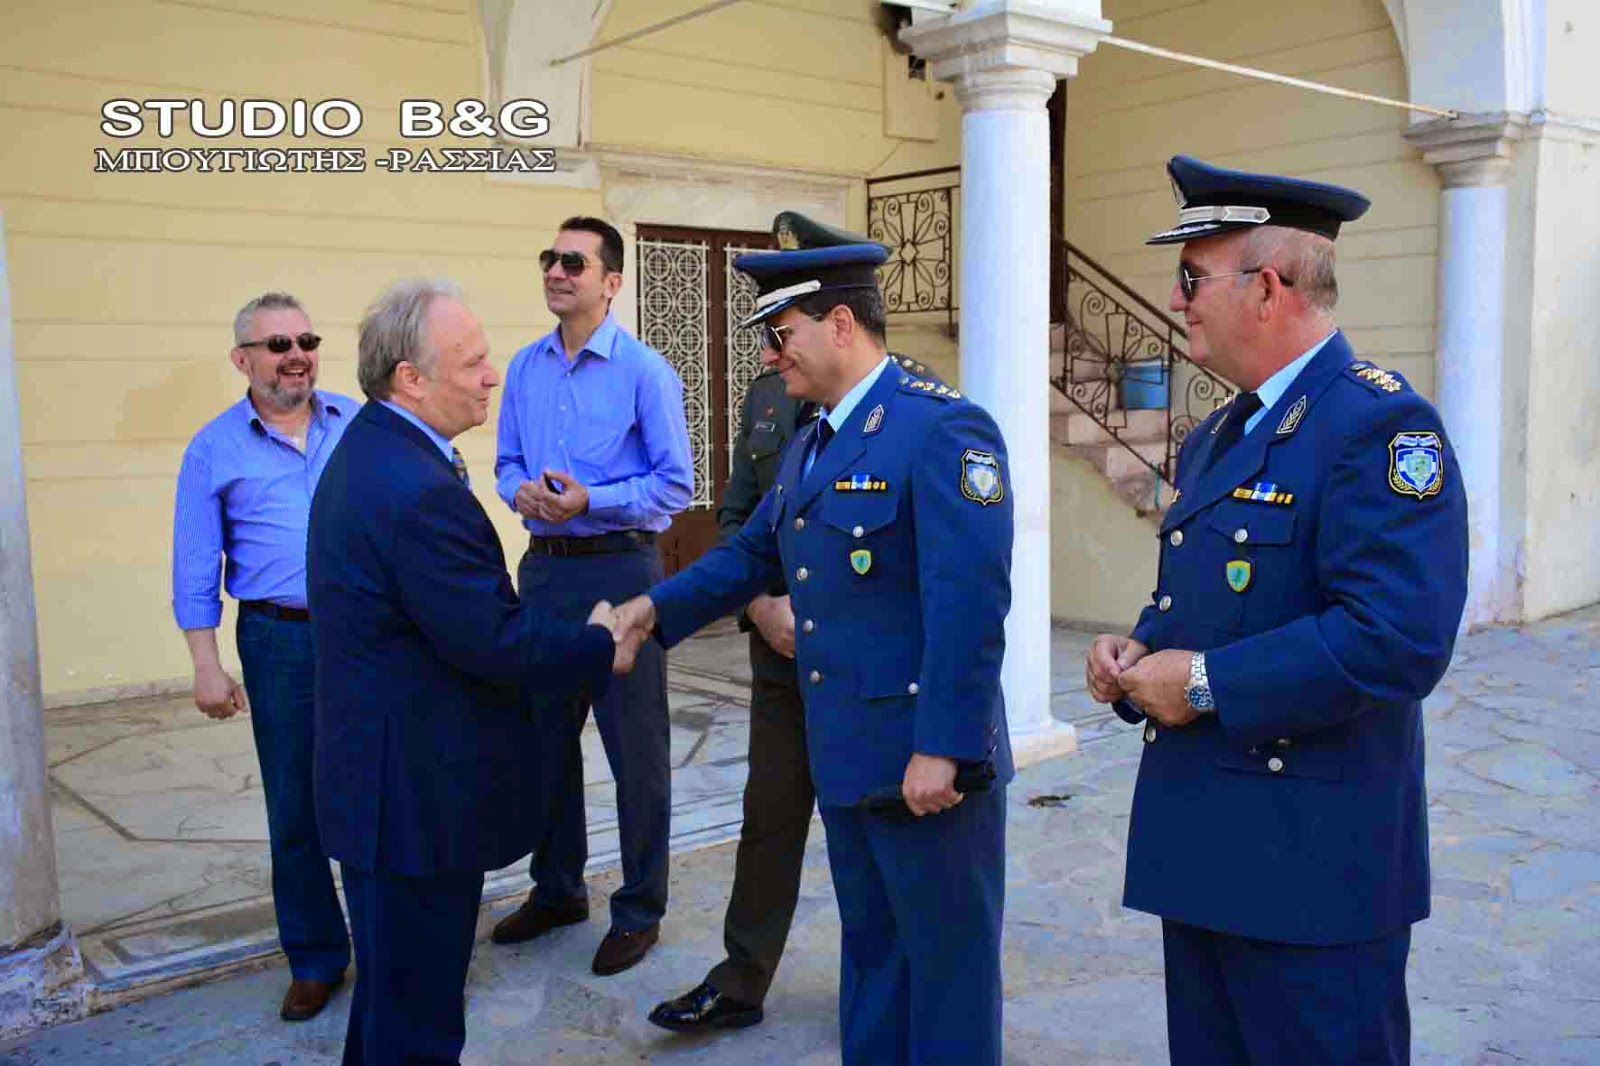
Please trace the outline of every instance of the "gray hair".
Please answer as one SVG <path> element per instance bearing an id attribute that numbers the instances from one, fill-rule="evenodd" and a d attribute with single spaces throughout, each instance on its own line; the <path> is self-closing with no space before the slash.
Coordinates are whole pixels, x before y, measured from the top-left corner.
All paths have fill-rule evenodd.
<path id="1" fill-rule="evenodd" d="M 1241 252 L 1241 267 L 1256 269 L 1271 266 L 1313 307 L 1325 313 L 1334 310 L 1338 299 L 1338 286 L 1335 270 L 1334 241 L 1311 232 L 1268 224 L 1248 233 Z"/>
<path id="2" fill-rule="evenodd" d="M 427 313 L 436 299 L 460 299 L 461 291 L 455 283 L 446 279 L 407 279 L 393 284 L 367 309 L 359 327 L 357 376 L 360 386 L 369 399 L 387 399 L 392 393 L 392 375 L 400 363 L 409 362 L 426 376 L 431 376 L 436 357 L 425 338 Z"/>
<path id="3" fill-rule="evenodd" d="M 304 308 L 294 296 L 280 291 L 269 291 L 249 301 L 237 312 L 233 324 L 233 333 L 235 346 L 242 345 L 254 339 L 250 335 L 256 313 L 265 310 L 289 309 L 298 310 L 304 313 Z"/>

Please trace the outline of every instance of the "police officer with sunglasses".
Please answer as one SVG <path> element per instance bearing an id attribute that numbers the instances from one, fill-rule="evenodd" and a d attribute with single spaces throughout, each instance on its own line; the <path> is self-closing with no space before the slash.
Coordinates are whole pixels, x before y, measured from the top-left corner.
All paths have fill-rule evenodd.
<path id="1" fill-rule="evenodd" d="M 173 537 L 172 604 L 193 660 L 195 704 L 206 716 L 221 720 L 249 709 L 267 807 L 274 903 L 281 944 L 291 967 L 292 982 L 279 1011 L 284 1020 L 305 1020 L 321 1012 L 349 962 L 349 943 L 327 856 L 323 850 L 313 809 L 312 760 L 314 663 L 306 595 L 307 532 L 311 500 L 326 463 L 360 405 L 349 398 L 316 389 L 320 342 L 301 304 L 290 294 L 270 291 L 246 303 L 235 318 L 231 361 L 249 382 L 246 395 L 201 429 L 187 446 L 178 477 Z M 218 576 L 238 603 L 237 644 L 244 682 L 242 689 L 221 664 L 216 634 L 222 615 Z"/>

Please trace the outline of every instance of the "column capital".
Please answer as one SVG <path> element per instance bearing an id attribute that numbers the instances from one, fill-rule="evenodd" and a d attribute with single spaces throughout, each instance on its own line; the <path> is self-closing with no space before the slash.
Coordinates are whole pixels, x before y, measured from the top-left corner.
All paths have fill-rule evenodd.
<path id="1" fill-rule="evenodd" d="M 982 0 L 951 16 L 914 24 L 901 32 L 901 39 L 927 61 L 934 79 L 962 82 L 975 75 L 1005 70 L 1047 75 L 1051 81 L 1076 75 L 1078 58 L 1093 51 L 1111 29 L 1111 23 L 1100 16 L 1100 0 Z M 1038 79 L 1015 79 L 1011 88 L 995 100 L 996 81 L 962 101 L 966 110 L 1009 105 L 1006 98 L 1014 91 L 1026 91 Z"/>
<path id="2" fill-rule="evenodd" d="M 1455 119 L 1442 119 L 1414 125 L 1403 134 L 1404 138 L 1422 151 L 1424 160 L 1437 167 L 1446 188 L 1505 185 L 1515 144 L 1524 137 L 1528 128 L 1528 117 L 1514 112 L 1465 114 Z"/>

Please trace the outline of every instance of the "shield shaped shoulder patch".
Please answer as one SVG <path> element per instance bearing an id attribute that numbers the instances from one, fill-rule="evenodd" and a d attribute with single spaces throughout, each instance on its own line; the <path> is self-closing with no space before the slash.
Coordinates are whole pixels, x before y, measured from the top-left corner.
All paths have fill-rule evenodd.
<path id="1" fill-rule="evenodd" d="M 993 453 L 974 449 L 968 449 L 963 452 L 960 486 L 963 496 L 970 500 L 986 505 L 999 503 L 1003 500 L 1005 491 L 997 458 Z"/>
<path id="2" fill-rule="evenodd" d="M 1243 592 L 1250 586 L 1252 575 L 1252 563 L 1246 560 L 1232 560 L 1227 563 L 1225 570 L 1226 579 L 1230 589 L 1236 592 Z"/>
<path id="3" fill-rule="evenodd" d="M 872 564 L 872 554 L 870 550 L 858 549 L 851 552 L 849 558 L 852 569 L 859 575 L 864 575 L 868 573 Z"/>
<path id="4" fill-rule="evenodd" d="M 1420 500 L 1439 493 L 1443 485 L 1442 444 L 1437 433 L 1429 431 L 1399 432 L 1390 443 L 1389 485 L 1396 494 L 1414 496 Z"/>

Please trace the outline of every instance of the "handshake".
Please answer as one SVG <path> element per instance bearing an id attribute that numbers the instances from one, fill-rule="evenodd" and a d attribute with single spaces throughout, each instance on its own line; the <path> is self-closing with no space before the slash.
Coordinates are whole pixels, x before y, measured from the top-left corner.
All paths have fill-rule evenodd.
<path id="1" fill-rule="evenodd" d="M 613 674 L 620 676 L 632 671 L 640 647 L 651 638 L 656 624 L 656 608 L 648 595 L 640 595 L 616 607 L 603 600 L 595 605 L 588 619 L 588 624 L 604 626 L 610 631 L 614 642 Z"/>

